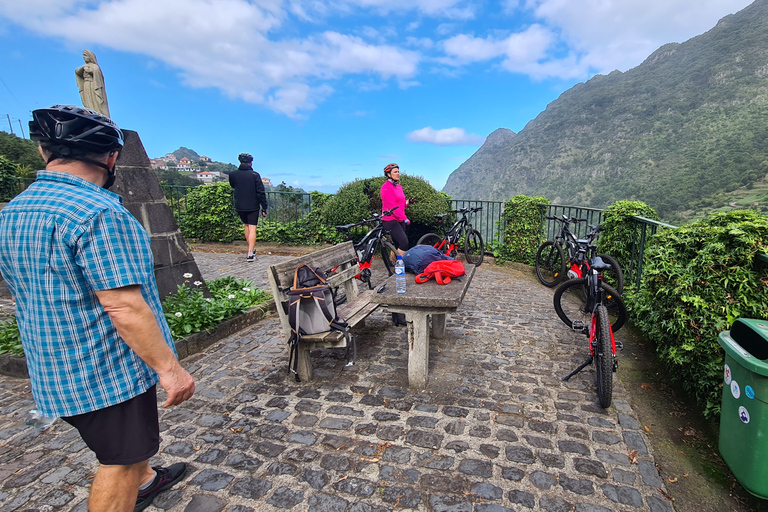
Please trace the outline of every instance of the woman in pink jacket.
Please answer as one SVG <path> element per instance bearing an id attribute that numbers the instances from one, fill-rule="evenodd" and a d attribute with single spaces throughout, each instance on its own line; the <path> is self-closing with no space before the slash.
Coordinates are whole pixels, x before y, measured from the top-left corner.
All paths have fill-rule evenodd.
<path id="1" fill-rule="evenodd" d="M 392 237 L 395 246 L 399 255 L 404 255 L 409 247 L 407 237 L 405 233 L 405 228 L 410 222 L 405 213 L 405 209 L 413 200 L 406 199 L 402 187 L 399 183 L 399 166 L 395 163 L 391 163 L 384 168 L 384 173 L 387 177 L 380 190 L 383 211 L 389 210 L 397 206 L 398 207 L 391 216 L 382 216 L 383 225 L 384 229 L 389 231 Z"/>

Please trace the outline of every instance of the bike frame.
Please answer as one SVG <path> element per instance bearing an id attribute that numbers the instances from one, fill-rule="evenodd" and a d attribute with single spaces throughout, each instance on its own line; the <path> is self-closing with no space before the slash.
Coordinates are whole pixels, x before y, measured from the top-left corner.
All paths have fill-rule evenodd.
<path id="1" fill-rule="evenodd" d="M 461 238 L 462 235 L 472 228 L 472 224 L 469 223 L 467 215 L 472 212 L 472 208 L 465 211 L 459 210 L 455 210 L 448 213 L 461 213 L 462 217 L 455 222 L 451 228 L 446 231 L 442 241 L 440 243 L 436 248 L 442 252 L 451 256 L 455 256 L 457 253 L 456 245 Z M 439 223 L 443 224 L 443 219 L 441 218 Z"/>
<path id="2" fill-rule="evenodd" d="M 597 306 L 603 303 L 603 290 L 600 284 L 602 280 L 602 275 L 596 270 L 590 269 L 589 273 L 588 284 L 589 289 L 586 293 L 587 307 L 591 312 L 591 326 L 589 334 L 589 342 L 590 356 L 594 358 L 594 346 L 596 339 Z M 613 330 L 609 323 L 609 328 L 612 350 L 612 355 L 615 361 L 616 353 L 616 345 Z"/>
<path id="3" fill-rule="evenodd" d="M 346 240 L 349 240 L 349 231 L 357 227 L 369 225 L 375 222 L 375 226 L 367 232 L 365 236 L 357 243 L 352 245 L 355 251 L 359 273 L 354 277 L 368 284 L 369 289 L 372 289 L 371 276 L 371 264 L 374 256 L 381 243 L 381 240 L 388 235 L 388 231 L 383 228 L 381 216 L 374 213 L 374 217 L 348 226 L 343 230 Z M 384 212 L 384 215 L 391 215 L 394 209 Z M 336 226 L 337 230 L 343 226 Z"/>

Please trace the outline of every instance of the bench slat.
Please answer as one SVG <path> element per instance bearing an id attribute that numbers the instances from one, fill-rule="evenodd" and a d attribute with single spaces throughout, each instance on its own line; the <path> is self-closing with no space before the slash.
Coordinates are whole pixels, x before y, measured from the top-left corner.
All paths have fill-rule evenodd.
<path id="1" fill-rule="evenodd" d="M 297 267 L 301 264 L 306 264 L 315 267 L 319 267 L 326 273 L 333 268 L 338 267 L 346 263 L 356 263 L 356 256 L 352 242 L 348 241 L 341 244 L 335 245 L 307 255 L 302 256 L 271 266 L 270 270 L 280 291 L 288 291 L 293 285 L 294 275 Z"/>

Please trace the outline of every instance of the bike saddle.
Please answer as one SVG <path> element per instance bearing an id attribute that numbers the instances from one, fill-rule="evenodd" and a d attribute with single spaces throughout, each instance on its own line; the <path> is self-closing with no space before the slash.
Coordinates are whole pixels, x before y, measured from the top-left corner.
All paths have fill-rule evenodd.
<path id="1" fill-rule="evenodd" d="M 356 224 L 352 223 L 354 224 L 341 225 L 335 226 L 335 229 L 345 232 L 349 231 L 350 229 L 357 226 L 357 224 Z"/>
<path id="2" fill-rule="evenodd" d="M 596 256 L 592 262 L 591 267 L 597 271 L 600 272 L 607 270 L 609 270 L 613 267 L 611 265 L 606 263 L 598 256 Z"/>
<path id="3" fill-rule="evenodd" d="M 437 214 L 433 216 L 436 218 L 441 219 L 445 217 L 449 213 L 441 213 L 443 214 Z"/>

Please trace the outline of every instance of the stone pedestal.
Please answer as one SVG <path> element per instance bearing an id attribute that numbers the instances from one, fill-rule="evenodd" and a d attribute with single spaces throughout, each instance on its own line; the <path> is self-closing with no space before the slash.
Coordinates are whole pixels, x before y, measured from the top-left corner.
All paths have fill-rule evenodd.
<path id="1" fill-rule="evenodd" d="M 116 181 L 110 190 L 122 196 L 124 206 L 144 227 L 150 237 L 154 261 L 154 270 L 161 300 L 177 290 L 177 286 L 187 280 L 191 282 L 203 279 L 191 252 L 182 236 L 172 211 L 168 205 L 156 174 L 151 167 L 149 158 L 137 133 L 129 130 L 123 130 L 125 140 L 116 165 Z M 193 277 L 186 279 L 182 276 L 189 272 Z"/>

